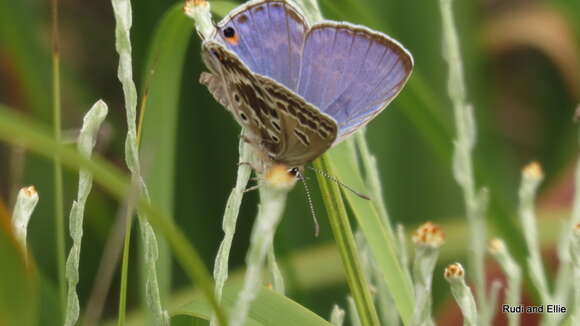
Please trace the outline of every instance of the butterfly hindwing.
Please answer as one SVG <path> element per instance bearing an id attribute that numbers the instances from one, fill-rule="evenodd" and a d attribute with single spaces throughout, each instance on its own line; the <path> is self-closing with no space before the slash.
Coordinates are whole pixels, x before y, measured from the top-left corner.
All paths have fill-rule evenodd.
<path id="1" fill-rule="evenodd" d="M 315 25 L 308 31 L 304 47 L 300 78 L 297 92 L 308 101 L 336 120 L 339 126 L 337 143 L 379 114 L 401 90 L 411 73 L 413 62 L 411 55 L 397 42 L 378 32 L 371 31 L 367 28 L 346 23 L 324 22 Z"/>
<path id="2" fill-rule="evenodd" d="M 331 147 L 336 137 L 337 129 L 336 122 L 329 116 L 321 112 L 302 98 L 273 80 L 267 77 L 256 75 L 262 86 L 269 95 L 276 107 L 281 122 L 282 140 L 285 145 L 283 152 L 280 153 L 278 160 L 291 166 L 302 165 L 315 159 Z"/>
<path id="3" fill-rule="evenodd" d="M 234 11 L 218 24 L 215 40 L 222 43 L 233 52 L 249 67 L 251 71 L 271 78 L 292 90 L 296 88 L 301 61 L 303 44 L 308 26 L 300 11 L 291 2 L 275 0 L 276 1 L 251 1 Z"/>

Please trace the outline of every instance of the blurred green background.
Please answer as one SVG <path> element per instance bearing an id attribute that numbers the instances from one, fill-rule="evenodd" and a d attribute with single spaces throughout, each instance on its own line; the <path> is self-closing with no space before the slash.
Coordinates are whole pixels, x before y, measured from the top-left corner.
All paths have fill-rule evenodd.
<path id="1" fill-rule="evenodd" d="M 573 172 L 577 151 L 577 128 L 573 122 L 574 110 L 580 99 L 580 2 L 563 0 L 541 1 L 455 1 L 455 14 L 462 48 L 469 99 L 475 107 L 478 130 L 475 165 L 479 185 L 488 187 L 493 200 L 487 216 L 492 234 L 503 236 L 520 259 L 525 254 L 514 215 L 521 167 L 534 159 L 540 162 L 547 176 L 540 194 L 539 213 L 543 220 L 567 215 L 573 193 Z M 200 61 L 200 43 L 196 35 L 182 33 L 192 25 L 185 20 L 168 28 L 174 28 L 176 37 L 157 41 L 159 50 L 152 50 L 154 38 L 164 14 L 180 1 L 134 1 L 132 30 L 134 73 L 140 95 L 151 95 L 146 108 L 142 156 L 144 174 L 160 207 L 173 213 L 178 224 L 211 268 L 222 235 L 221 220 L 225 203 L 235 180 L 239 127 L 196 80 L 204 68 Z M 321 7 L 326 18 L 362 24 L 389 34 L 410 50 L 417 64 L 409 85 L 392 105 L 369 125 L 367 134 L 371 148 L 378 158 L 387 207 L 394 223 L 403 223 L 409 230 L 428 219 L 442 224 L 450 239 L 444 249 L 441 264 L 464 259 L 466 251 L 462 198 L 450 172 L 451 153 L 454 130 L 452 110 L 446 89 L 447 67 L 441 56 L 440 14 L 437 1 L 367 0 L 321 0 Z M 109 104 L 109 114 L 95 151 L 124 170 L 124 143 L 126 125 L 122 91 L 116 76 L 118 59 L 114 46 L 114 20 L 110 1 L 60 1 L 60 32 L 64 138 L 73 141 L 85 113 L 98 98 Z M 52 114 L 50 1 L 0 0 L 0 102 L 49 126 Z M 285 217 L 276 236 L 276 250 L 284 268 L 290 297 L 326 318 L 335 302 L 345 306 L 346 288 L 320 196 L 311 176 L 314 204 L 321 223 L 321 235 L 316 239 L 307 202 L 302 186 L 291 192 Z M 59 325 L 52 176 L 52 161 L 0 143 L 0 201 L 10 209 L 19 187 L 34 184 L 41 198 L 30 223 L 28 239 L 40 276 L 40 325 Z M 78 290 L 82 309 L 86 309 L 105 247 L 119 215 L 120 204 L 95 186 L 87 205 Z M 251 227 L 256 213 L 257 193 L 248 193 L 242 206 L 230 262 L 232 271 L 242 268 Z M 175 262 L 166 261 L 160 278 L 169 280 L 172 300 L 184 295 L 190 284 Z M 133 245 L 129 275 L 129 310 L 140 310 L 138 245 Z M 440 274 L 435 274 L 435 315 L 444 321 L 450 313 L 448 290 Z M 118 267 L 104 306 L 103 320 L 115 318 L 118 304 Z M 65 170 L 65 216 L 76 193 L 77 171 Z M 170 55 L 174 46 L 188 47 L 185 57 Z M 542 235 L 550 239 L 550 227 L 544 227 Z"/>

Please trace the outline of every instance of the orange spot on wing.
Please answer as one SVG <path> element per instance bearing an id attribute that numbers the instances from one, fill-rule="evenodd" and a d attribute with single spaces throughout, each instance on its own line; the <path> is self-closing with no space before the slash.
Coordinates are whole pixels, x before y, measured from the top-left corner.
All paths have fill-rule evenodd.
<path id="1" fill-rule="evenodd" d="M 231 37 L 227 37 L 225 38 L 228 43 L 232 45 L 238 45 L 239 43 L 239 38 L 237 34 L 236 34 Z"/>

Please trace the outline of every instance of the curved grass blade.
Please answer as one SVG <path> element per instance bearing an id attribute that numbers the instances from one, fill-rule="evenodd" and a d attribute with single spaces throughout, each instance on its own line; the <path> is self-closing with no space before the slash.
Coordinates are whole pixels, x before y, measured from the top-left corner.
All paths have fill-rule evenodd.
<path id="1" fill-rule="evenodd" d="M 356 245 L 353 232 L 350 225 L 338 184 L 332 181 L 320 174 L 316 174 L 320 186 L 322 195 L 327 211 L 330 224 L 340 253 L 348 284 L 353 298 L 355 302 L 358 314 L 362 325 L 379 325 L 379 319 L 370 294 L 368 281 L 361 267 L 361 262 Z M 320 170 L 328 172 L 330 175 L 334 175 L 333 164 L 329 161 L 328 156 L 325 155 L 314 162 L 315 167 Z"/>
<path id="2" fill-rule="evenodd" d="M 393 297 L 402 320 L 407 326 L 411 322 L 414 306 L 413 288 L 410 279 L 400 264 L 397 254 L 396 238 L 390 224 L 384 223 L 380 215 L 371 201 L 363 200 L 348 190 L 343 192 L 366 239 L 372 254 Z M 324 169 L 346 184 L 358 190 L 365 190 L 365 184 L 355 164 L 353 146 L 341 145 L 331 150 L 326 154 Z"/>
<path id="3" fill-rule="evenodd" d="M 250 308 L 248 319 L 245 325 L 252 326 L 268 325 L 287 326 L 328 326 L 332 325 L 311 311 L 292 300 L 286 297 L 266 288 L 262 288 Z M 181 315 L 187 315 L 208 320 L 211 314 L 211 310 L 205 299 L 198 295 L 189 303 L 179 308 L 172 312 L 172 316 Z M 231 308 L 235 303 L 242 284 L 237 282 L 233 283 L 229 282 L 225 287 L 223 293 L 222 301 L 226 308 Z"/>
<path id="4" fill-rule="evenodd" d="M 146 76 L 143 87 L 141 119 L 142 123 L 140 130 L 141 140 L 140 150 L 142 159 L 146 167 L 144 177 L 148 187 L 152 202 L 169 216 L 174 212 L 175 166 L 177 127 L 182 69 L 192 30 L 192 26 L 183 14 L 182 7 L 180 3 L 167 10 L 156 30 L 148 52 L 145 71 Z M 159 248 L 158 275 L 159 289 L 162 301 L 166 300 L 169 294 L 171 286 L 171 259 L 166 239 L 159 238 Z"/>
<path id="5" fill-rule="evenodd" d="M 35 123 L 0 104 L 0 139 L 18 145 L 47 157 L 57 156 L 63 164 L 71 168 L 78 169 L 82 168 L 93 175 L 94 181 L 120 201 L 124 200 L 131 188 L 128 176 L 122 173 L 116 168 L 96 155 L 90 160 L 84 157 L 80 153 L 54 141 L 44 126 Z M 213 293 L 213 283 L 204 264 L 197 251 L 190 245 L 182 232 L 160 210 L 148 203 L 142 196 L 137 205 L 146 215 L 154 229 L 168 239 L 169 243 L 176 258 L 190 279 L 198 285 L 221 320 L 226 321 L 225 314 L 217 302 Z"/>

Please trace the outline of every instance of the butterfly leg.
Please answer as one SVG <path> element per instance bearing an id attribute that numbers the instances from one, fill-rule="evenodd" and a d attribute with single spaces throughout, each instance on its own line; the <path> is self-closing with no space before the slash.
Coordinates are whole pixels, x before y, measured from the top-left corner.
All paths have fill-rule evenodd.
<path id="1" fill-rule="evenodd" d="M 244 193 L 245 193 L 259 189 L 260 186 L 258 185 L 254 185 L 254 186 L 246 188 L 244 191 Z"/>

